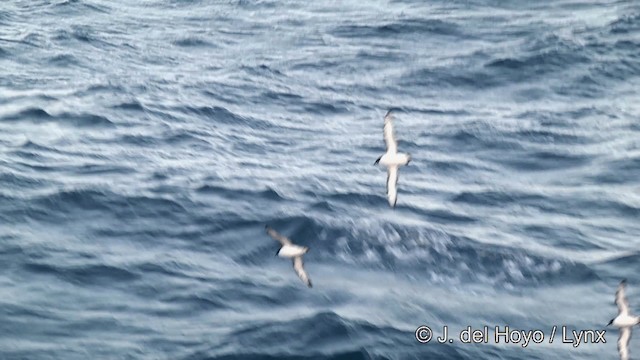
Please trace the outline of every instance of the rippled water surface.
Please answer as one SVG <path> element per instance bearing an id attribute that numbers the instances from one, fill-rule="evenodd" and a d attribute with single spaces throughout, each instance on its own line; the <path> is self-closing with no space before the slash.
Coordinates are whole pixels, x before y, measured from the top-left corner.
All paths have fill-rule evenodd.
<path id="1" fill-rule="evenodd" d="M 615 314 L 614 293 L 619 280 L 627 277 L 630 308 L 640 314 L 640 4 L 636 1 L 509 1 L 477 0 L 328 1 L 18 0 L 0 4 L 0 262 L 0 359 L 617 359 L 617 330 L 609 329 L 606 344 L 563 345 L 560 333 L 552 344 L 509 344 L 417 343 L 413 333 L 420 324 L 432 326 L 438 337 L 446 324 L 454 337 L 468 325 L 542 330 L 548 338 L 553 325 L 577 329 L 602 329 Z M 383 153 L 382 116 L 393 107 L 400 150 L 412 154 L 412 164 L 401 169 L 397 208 L 389 209 L 385 194 L 386 171 L 372 163 Z M 273 257 L 279 246 L 263 232 L 266 223 L 311 249 L 304 262 L 315 287 L 307 289 L 296 276 L 289 261 Z M 631 356 L 640 357 L 640 339 L 631 339 Z"/>

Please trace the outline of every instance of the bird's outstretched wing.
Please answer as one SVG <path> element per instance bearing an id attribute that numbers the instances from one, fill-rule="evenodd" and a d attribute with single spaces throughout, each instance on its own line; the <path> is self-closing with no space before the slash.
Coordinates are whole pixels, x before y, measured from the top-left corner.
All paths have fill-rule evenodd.
<path id="1" fill-rule="evenodd" d="M 388 111 L 384 118 L 384 127 L 383 131 L 384 135 L 384 139 L 386 143 L 387 148 L 387 152 L 393 153 L 397 153 L 397 144 L 395 136 L 392 122 L 393 118 L 392 119 L 391 111 Z"/>
<path id="2" fill-rule="evenodd" d="M 397 192 L 398 170 L 398 166 L 388 166 L 387 189 L 387 194 L 390 207 L 395 207 L 397 200 Z"/>
<path id="3" fill-rule="evenodd" d="M 622 280 L 617 289 L 616 294 L 615 302 L 617 306 L 620 313 L 620 314 L 624 315 L 628 315 L 629 313 L 629 306 L 625 293 L 626 280 Z"/>
<path id="4" fill-rule="evenodd" d="M 624 327 L 620 329 L 619 338 L 617 344 L 617 346 L 620 357 L 621 360 L 629 360 L 629 343 L 631 336 L 632 331 L 630 327 Z"/>
<path id="5" fill-rule="evenodd" d="M 303 266 L 303 263 L 302 256 L 297 256 L 293 258 L 293 267 L 299 277 L 308 287 L 312 287 L 311 281 L 310 280 Z"/>
<path id="6" fill-rule="evenodd" d="M 271 236 L 274 239 L 280 242 L 283 246 L 287 245 L 291 245 L 293 243 L 288 238 L 282 235 L 272 228 L 271 227 L 267 225 L 265 227 L 267 234 Z"/>

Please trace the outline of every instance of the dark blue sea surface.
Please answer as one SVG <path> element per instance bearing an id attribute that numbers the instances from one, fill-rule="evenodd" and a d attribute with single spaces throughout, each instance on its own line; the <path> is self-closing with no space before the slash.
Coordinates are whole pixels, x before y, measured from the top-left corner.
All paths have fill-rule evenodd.
<path id="1" fill-rule="evenodd" d="M 613 295 L 620 280 L 628 278 L 628 297 L 633 311 L 640 314 L 640 1 L 580 0 L 505 1 L 485 0 L 310 1 L 106 0 L 10 0 L 0 6 L 0 359 L 542 359 L 617 359 L 617 330 L 608 328 L 605 344 L 582 344 L 577 347 L 562 342 L 561 330 L 601 330 L 617 313 Z M 386 171 L 373 163 L 386 150 L 382 135 L 383 115 L 394 107 L 399 150 L 412 154 L 412 163 L 400 170 L 397 208 L 389 208 L 385 195 Z M 457 335 L 469 325 L 478 330 L 484 326 L 543 331 L 546 340 L 540 344 L 462 343 Z M 279 245 L 264 233 L 265 223 L 309 248 L 304 264 L 315 286 L 308 290 L 296 276 L 289 261 L 274 256 Z M 420 325 L 429 325 L 439 337 L 445 324 L 455 342 L 420 344 L 413 334 Z M 631 357 L 640 358 L 640 337 L 631 340 Z M 552 326 L 559 326 L 555 341 L 549 342 Z"/>

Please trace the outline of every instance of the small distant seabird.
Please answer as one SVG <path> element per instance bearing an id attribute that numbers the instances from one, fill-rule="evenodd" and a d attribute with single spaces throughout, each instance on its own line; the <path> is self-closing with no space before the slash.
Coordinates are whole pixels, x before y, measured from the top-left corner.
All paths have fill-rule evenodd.
<path id="1" fill-rule="evenodd" d="M 617 289 L 616 294 L 615 302 L 618 308 L 618 315 L 607 324 L 607 326 L 612 325 L 620 329 L 619 340 L 618 338 L 617 346 L 621 360 L 629 360 L 629 350 L 628 346 L 631 336 L 633 326 L 640 324 L 640 317 L 631 315 L 629 309 L 629 304 L 626 298 L 625 293 L 626 279 L 621 281 Z"/>
<path id="2" fill-rule="evenodd" d="M 388 175 L 387 180 L 387 194 L 389 203 L 391 207 L 395 207 L 397 200 L 397 192 L 398 170 L 399 166 L 408 165 L 411 159 L 410 154 L 397 153 L 397 143 L 395 137 L 393 128 L 391 110 L 389 110 L 384 118 L 384 126 L 383 133 L 387 148 L 387 152 L 375 161 L 374 165 L 379 164 L 387 166 Z"/>
<path id="3" fill-rule="evenodd" d="M 276 254 L 277 256 L 289 258 L 293 258 L 293 267 L 299 277 L 310 289 L 312 286 L 311 282 L 305 270 L 304 271 L 302 256 L 308 252 L 310 248 L 293 244 L 290 239 L 280 234 L 268 225 L 265 226 L 267 234 L 271 236 L 274 239 L 280 242 L 282 246 Z"/>

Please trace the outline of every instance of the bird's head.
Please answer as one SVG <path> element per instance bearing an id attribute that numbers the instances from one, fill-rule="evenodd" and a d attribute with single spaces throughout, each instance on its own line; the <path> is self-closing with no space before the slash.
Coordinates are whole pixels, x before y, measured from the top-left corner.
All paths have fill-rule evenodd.
<path id="1" fill-rule="evenodd" d="M 411 161 L 411 156 L 409 153 L 407 156 L 407 164 L 408 166 Z"/>

